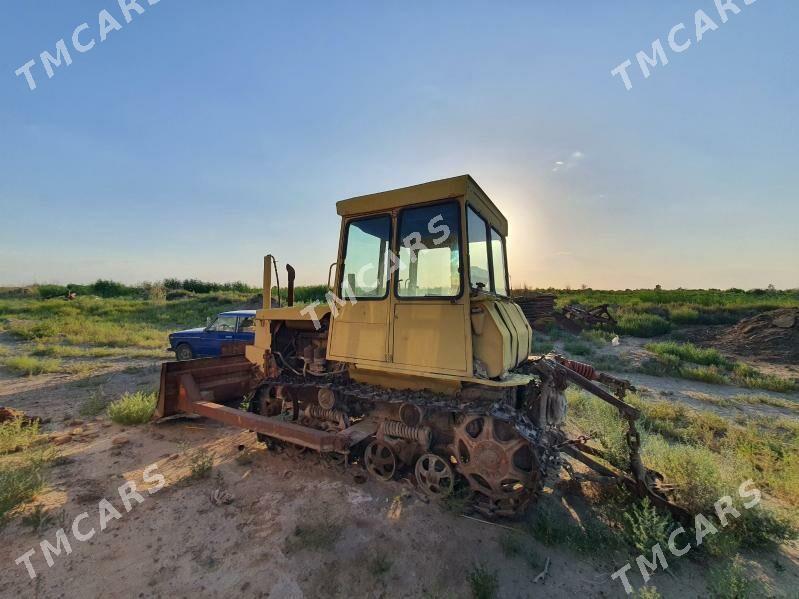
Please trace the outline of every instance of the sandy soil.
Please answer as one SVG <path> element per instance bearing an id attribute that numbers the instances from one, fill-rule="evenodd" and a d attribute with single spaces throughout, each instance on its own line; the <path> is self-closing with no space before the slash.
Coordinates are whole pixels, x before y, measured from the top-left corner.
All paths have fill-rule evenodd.
<path id="1" fill-rule="evenodd" d="M 501 598 L 598 596 L 623 597 L 621 585 L 609 576 L 629 558 L 597 546 L 595 555 L 578 555 L 563 547 L 548 547 L 531 540 L 535 553 L 552 561 L 548 576 L 540 583 L 533 582 L 540 569 L 533 570 L 521 558 L 505 558 L 498 543 L 506 528 L 462 517 L 422 500 L 407 482 L 356 482 L 357 467 L 344 468 L 315 455 L 294 456 L 268 451 L 249 433 L 197 418 L 123 428 L 104 419 L 79 420 L 79 403 L 100 386 L 109 398 L 126 391 L 157 388 L 158 364 L 141 361 L 108 365 L 102 373 L 86 378 L 46 375 L 28 378 L 0 377 L 0 404 L 50 419 L 45 429 L 73 433 L 72 440 L 61 447 L 62 457 L 50 474 L 48 491 L 36 500 L 60 519 L 39 533 L 15 519 L 0 531 L 0 596 L 5 597 L 376 597 L 469 597 L 468 572 L 479 562 L 498 572 Z M 705 567 L 683 558 L 676 574 L 657 574 L 654 583 L 665 597 L 705 597 Z M 70 535 L 72 553 L 56 557 L 53 567 L 47 567 L 38 545 L 42 539 L 55 543 L 56 528 L 71 525 L 73 518 L 85 510 L 90 516 L 79 525 L 84 534 L 93 526 L 97 533 L 87 542 L 78 542 Z M 771 554 L 755 567 L 774 589 L 785 591 L 799 586 L 799 561 L 794 550 L 786 548 L 776 568 Z M 296 548 L 292 544 L 298 526 L 312 527 L 327 523 L 341 531 L 331 546 Z M 645 386 L 673 392 L 673 400 L 690 401 L 692 392 L 707 392 L 696 383 L 646 379 Z M 191 458 L 200 447 L 213 454 L 213 468 L 208 479 L 189 480 Z M 126 513 L 116 489 L 127 481 L 134 481 L 145 499 Z M 167 484 L 150 496 L 141 472 L 156 463 Z M 98 501 L 106 497 L 122 514 L 100 531 Z M 550 500 L 579 504 L 579 485 L 563 484 Z M 32 560 L 39 576 L 30 581 L 23 566 L 13 562 L 30 548 L 37 548 Z M 213 491 L 228 491 L 233 502 L 219 505 L 212 500 Z M 372 567 L 377 555 L 386 559 L 390 566 L 384 574 Z"/>

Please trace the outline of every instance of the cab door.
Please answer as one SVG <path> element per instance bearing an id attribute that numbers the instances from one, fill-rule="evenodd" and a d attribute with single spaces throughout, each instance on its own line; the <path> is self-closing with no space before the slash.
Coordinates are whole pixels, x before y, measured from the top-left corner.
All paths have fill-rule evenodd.
<path id="1" fill-rule="evenodd" d="M 396 366 L 420 371 L 467 375 L 471 372 L 471 361 L 467 347 L 468 299 L 464 291 L 460 233 L 460 204 L 456 199 L 442 202 L 405 208 L 399 212 L 397 242 L 399 265 L 396 273 L 392 315 L 393 325 L 392 363 Z"/>
<path id="2" fill-rule="evenodd" d="M 333 360 L 384 363 L 389 360 L 389 332 L 391 300 L 389 294 L 389 258 L 392 235 L 392 216 L 388 213 L 350 219 L 344 223 L 342 252 L 343 262 L 340 266 L 337 294 L 342 301 L 336 303 L 333 313 L 328 346 L 328 357 Z"/>

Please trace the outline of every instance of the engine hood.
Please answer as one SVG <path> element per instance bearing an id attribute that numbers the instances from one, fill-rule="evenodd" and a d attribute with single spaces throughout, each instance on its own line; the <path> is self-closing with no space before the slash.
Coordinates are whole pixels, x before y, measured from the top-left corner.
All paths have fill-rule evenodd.
<path id="1" fill-rule="evenodd" d="M 170 338 L 178 336 L 183 337 L 197 337 L 202 336 L 205 332 L 205 327 L 197 327 L 199 328 L 194 328 L 175 332 L 170 334 Z"/>

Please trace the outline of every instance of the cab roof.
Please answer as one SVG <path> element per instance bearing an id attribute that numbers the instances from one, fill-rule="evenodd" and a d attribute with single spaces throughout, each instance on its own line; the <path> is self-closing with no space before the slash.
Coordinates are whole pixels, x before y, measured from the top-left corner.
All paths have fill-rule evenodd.
<path id="1" fill-rule="evenodd" d="M 467 202 L 475 204 L 478 211 L 482 213 L 503 236 L 507 236 L 508 222 L 501 212 L 469 174 L 458 176 L 392 190 L 355 197 L 337 202 L 336 207 L 339 216 L 352 216 L 382 211 L 430 202 L 442 199 L 465 197 Z"/>

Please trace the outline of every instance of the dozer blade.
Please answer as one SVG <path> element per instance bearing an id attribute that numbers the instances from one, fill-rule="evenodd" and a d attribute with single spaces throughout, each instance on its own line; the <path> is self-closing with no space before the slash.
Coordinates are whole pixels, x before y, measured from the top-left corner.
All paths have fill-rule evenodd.
<path id="1" fill-rule="evenodd" d="M 159 400 L 153 419 L 158 419 L 182 413 L 199 415 L 230 425 L 264 434 L 270 437 L 324 453 L 331 452 L 348 453 L 348 448 L 360 441 L 375 430 L 362 431 L 362 427 L 354 426 L 338 433 L 319 430 L 274 417 L 268 417 L 223 404 L 239 399 L 255 389 L 258 381 L 254 374 L 252 365 L 243 355 L 216 358 L 164 363 L 162 367 Z"/>
<path id="2" fill-rule="evenodd" d="M 185 375 L 190 375 L 196 386 L 200 399 L 215 403 L 222 403 L 239 398 L 251 391 L 254 383 L 251 363 L 242 354 L 217 358 L 211 358 L 182 361 L 165 362 L 162 366 L 158 404 L 154 416 L 154 420 L 181 413 L 196 413 L 181 397 L 181 378 Z"/>

